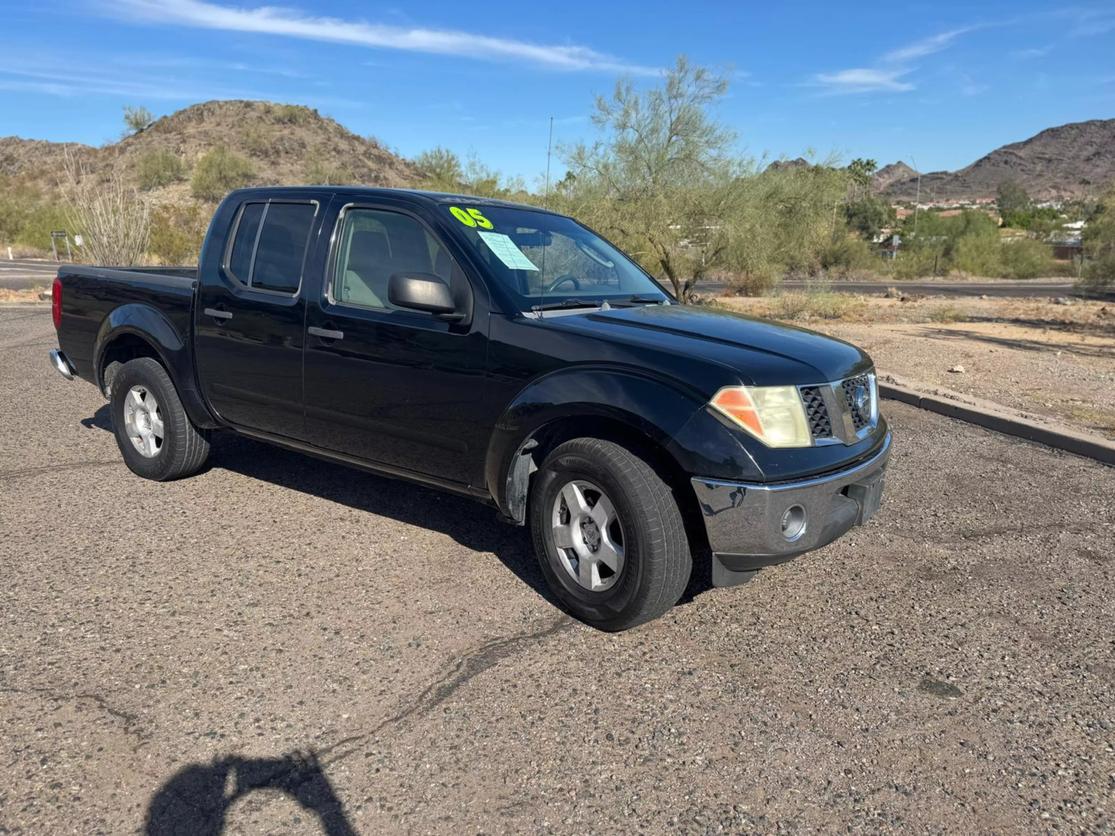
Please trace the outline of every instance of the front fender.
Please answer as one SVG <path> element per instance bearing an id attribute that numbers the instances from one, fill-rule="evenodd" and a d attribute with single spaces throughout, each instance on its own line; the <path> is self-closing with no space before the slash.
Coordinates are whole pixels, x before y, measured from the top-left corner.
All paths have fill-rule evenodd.
<path id="1" fill-rule="evenodd" d="M 485 463 L 485 481 L 498 507 L 509 517 L 521 520 L 522 509 L 510 500 L 516 464 L 531 441 L 541 429 L 565 419 L 601 418 L 619 422 L 646 437 L 671 455 L 683 471 L 693 475 L 713 472 L 755 475 L 754 463 L 735 435 L 714 419 L 700 424 L 707 434 L 698 439 L 690 428 L 694 414 L 705 410 L 703 400 L 685 387 L 628 369 L 574 367 L 554 372 L 532 382 L 508 405 L 494 428 Z"/>
<path id="2" fill-rule="evenodd" d="M 96 336 L 94 347 L 94 365 L 97 387 L 104 391 L 104 354 L 113 342 L 125 335 L 137 337 L 151 347 L 168 373 L 191 420 L 200 427 L 214 427 L 216 424 L 198 391 L 189 346 L 181 333 L 165 315 L 153 306 L 143 303 L 129 303 L 114 309 L 103 320 Z"/>

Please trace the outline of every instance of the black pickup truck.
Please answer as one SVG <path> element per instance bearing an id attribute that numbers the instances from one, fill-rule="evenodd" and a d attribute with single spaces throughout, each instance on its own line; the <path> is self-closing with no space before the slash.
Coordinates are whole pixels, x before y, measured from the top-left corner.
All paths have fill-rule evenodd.
<path id="1" fill-rule="evenodd" d="M 63 266 L 54 282 L 52 311 L 59 342 L 51 361 L 62 375 L 94 382 L 109 399 L 117 443 L 130 470 L 147 479 L 168 480 L 196 473 L 206 461 L 212 431 L 228 430 L 330 460 L 464 494 L 496 507 L 509 522 L 529 525 L 542 572 L 558 598 L 574 615 L 602 629 L 621 630 L 655 618 L 676 604 L 690 577 L 694 554 L 712 553 L 712 583 L 725 587 L 749 579 L 756 569 L 826 545 L 872 515 L 878 507 L 892 438 L 880 413 L 871 359 L 849 344 L 796 328 L 679 304 L 629 258 L 574 219 L 532 207 L 457 195 L 352 187 L 242 189 L 227 196 L 215 213 L 195 270 Z"/>

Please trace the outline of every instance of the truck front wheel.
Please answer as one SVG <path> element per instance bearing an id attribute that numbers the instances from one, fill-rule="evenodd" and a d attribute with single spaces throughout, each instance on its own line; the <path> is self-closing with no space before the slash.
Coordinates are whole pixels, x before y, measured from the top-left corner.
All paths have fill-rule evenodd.
<path id="1" fill-rule="evenodd" d="M 576 617 L 597 628 L 610 631 L 625 630 L 654 619 L 669 610 L 685 591 L 693 563 L 681 515 L 670 489 L 648 463 L 620 445 L 599 439 L 577 438 L 558 446 L 544 461 L 531 492 L 530 517 L 535 550 L 547 582 L 563 605 Z"/>
<path id="2" fill-rule="evenodd" d="M 209 453 L 209 443 L 205 434 L 192 425 L 165 369 L 154 359 L 144 357 L 128 361 L 117 372 L 111 381 L 110 407 L 115 436 L 125 462 L 134 473 L 145 478 L 160 481 L 172 480 L 196 473 L 203 465 Z"/>

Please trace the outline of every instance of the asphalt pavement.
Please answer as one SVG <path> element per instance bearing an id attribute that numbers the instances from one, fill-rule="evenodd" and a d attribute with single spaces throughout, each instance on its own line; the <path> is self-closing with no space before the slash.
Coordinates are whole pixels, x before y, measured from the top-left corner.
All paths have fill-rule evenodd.
<path id="1" fill-rule="evenodd" d="M 192 479 L 160 485 L 133 477 L 120 461 L 103 401 L 92 385 L 60 379 L 46 360 L 54 339 L 46 309 L 0 310 L 0 832 L 400 832 L 689 832 L 756 831 L 1109 832 L 1115 825 L 1115 469 L 885 401 L 897 439 L 884 504 L 877 518 L 830 547 L 765 571 L 744 587 L 711 591 L 700 573 L 682 604 L 660 620 L 625 634 L 603 635 L 562 615 L 545 592 L 525 534 L 470 501 L 356 472 L 231 436 L 218 437 L 209 469 Z"/>
<path id="2" fill-rule="evenodd" d="M 30 260 L 9 260 L 0 258 L 0 288 L 14 290 L 30 289 L 36 287 L 49 288 L 59 265 L 53 262 Z"/>

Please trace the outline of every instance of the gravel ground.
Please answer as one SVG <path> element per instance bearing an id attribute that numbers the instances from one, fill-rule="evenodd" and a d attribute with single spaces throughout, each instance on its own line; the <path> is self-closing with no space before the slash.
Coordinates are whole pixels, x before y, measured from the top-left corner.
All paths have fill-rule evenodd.
<path id="1" fill-rule="evenodd" d="M 54 339 L 46 311 L 0 310 L 0 832 L 216 832 L 398 832 L 900 830 L 947 832 L 1110 831 L 1115 825 L 1115 638 L 1115 470 L 896 404 L 884 405 L 898 437 L 883 510 L 872 523 L 822 551 L 765 571 L 743 588 L 701 591 L 654 624 L 622 635 L 602 635 L 562 616 L 545 596 L 524 535 L 481 506 L 230 437 L 219 440 L 208 472 L 162 486 L 132 477 L 120 462 L 102 401 L 91 386 L 61 380 L 45 360 Z"/>

